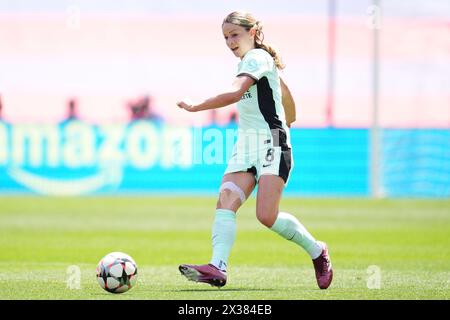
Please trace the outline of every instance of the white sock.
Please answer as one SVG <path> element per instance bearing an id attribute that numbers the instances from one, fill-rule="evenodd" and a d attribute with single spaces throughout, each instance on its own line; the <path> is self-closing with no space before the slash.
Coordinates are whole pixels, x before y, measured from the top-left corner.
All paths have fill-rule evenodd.
<path id="1" fill-rule="evenodd" d="M 234 211 L 223 209 L 216 209 L 216 213 L 215 218 L 213 225 L 212 232 L 212 236 L 213 254 L 210 263 L 212 264 L 222 271 L 226 272 L 228 261 L 231 251 L 233 245 L 236 237 L 236 215 Z"/>
<path id="2" fill-rule="evenodd" d="M 283 212 L 279 212 L 278 216 L 274 224 L 270 229 L 278 234 L 284 238 L 297 244 L 303 248 L 311 257 L 313 260 L 320 256 L 323 248 L 298 220 L 292 215 L 288 213 Z"/>

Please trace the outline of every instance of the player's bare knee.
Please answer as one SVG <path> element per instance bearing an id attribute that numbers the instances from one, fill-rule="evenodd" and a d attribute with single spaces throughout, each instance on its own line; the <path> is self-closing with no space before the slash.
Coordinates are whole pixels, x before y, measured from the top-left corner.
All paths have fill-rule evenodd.
<path id="1" fill-rule="evenodd" d="M 217 208 L 226 209 L 230 210 L 235 211 L 240 207 L 245 200 L 245 194 L 237 185 L 232 182 L 225 182 L 220 189 L 219 198 L 217 204 Z"/>
<path id="2" fill-rule="evenodd" d="M 217 208 L 233 210 L 233 209 L 237 209 L 240 205 L 240 201 L 238 196 L 231 191 L 232 190 L 224 189 L 226 190 L 221 190 L 219 194 L 219 198 L 217 204 Z"/>

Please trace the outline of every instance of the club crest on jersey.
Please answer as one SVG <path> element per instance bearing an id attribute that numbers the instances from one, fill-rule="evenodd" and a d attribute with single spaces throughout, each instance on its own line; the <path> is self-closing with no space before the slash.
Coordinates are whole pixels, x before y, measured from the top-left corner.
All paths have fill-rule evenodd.
<path id="1" fill-rule="evenodd" d="M 253 59 L 250 59 L 247 63 L 247 68 L 246 68 L 249 72 L 253 72 L 257 70 L 258 68 L 258 64 L 257 60 Z"/>

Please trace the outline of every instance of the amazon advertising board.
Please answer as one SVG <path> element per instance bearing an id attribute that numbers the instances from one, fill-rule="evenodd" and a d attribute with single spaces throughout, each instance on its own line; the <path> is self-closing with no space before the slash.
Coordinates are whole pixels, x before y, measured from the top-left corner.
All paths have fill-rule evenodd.
<path id="1" fill-rule="evenodd" d="M 94 125 L 79 121 L 70 121 L 58 124 L 14 124 L 0 123 L 0 194 L 10 194 L 25 193 L 64 196 L 95 194 L 137 194 L 141 193 L 162 194 L 213 194 L 217 192 L 227 161 L 231 156 L 236 138 L 236 126 L 185 127 L 165 125 L 143 120 L 122 124 Z M 294 163 L 289 183 L 284 191 L 289 195 L 369 196 L 369 131 L 365 129 L 303 129 L 293 128 L 291 134 Z M 383 190 L 386 196 L 421 196 L 444 197 L 450 195 L 450 164 L 448 151 L 450 147 L 450 132 L 446 130 L 431 130 L 383 130 L 382 175 Z"/>
<path id="2" fill-rule="evenodd" d="M 67 196 L 106 193 L 215 193 L 217 189 L 236 140 L 236 127 L 232 125 L 225 127 L 212 126 L 206 127 L 179 127 L 157 124 L 150 121 L 137 121 L 119 125 L 93 125 L 79 121 L 71 121 L 55 125 L 15 124 L 0 123 L 0 193 L 31 193 Z M 286 193 L 309 194 L 322 193 L 367 195 L 367 130 L 338 130 L 334 131 L 293 129 L 291 133 L 295 163 Z M 327 171 L 321 170 L 327 158 L 346 153 L 351 157 L 347 160 L 337 157 Z M 334 174 L 327 174 L 337 167 L 341 167 Z M 346 165 L 343 160 L 351 165 Z"/>

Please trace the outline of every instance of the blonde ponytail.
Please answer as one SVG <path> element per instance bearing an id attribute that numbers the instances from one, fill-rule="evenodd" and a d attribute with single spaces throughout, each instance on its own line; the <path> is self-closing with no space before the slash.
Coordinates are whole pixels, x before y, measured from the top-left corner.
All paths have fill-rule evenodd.
<path id="1" fill-rule="evenodd" d="M 255 47 L 263 49 L 269 53 L 272 57 L 277 68 L 281 70 L 285 68 L 285 66 L 282 62 L 280 55 L 269 45 L 264 43 L 264 34 L 262 31 L 262 25 L 260 21 L 256 21 L 254 27 L 256 31 L 255 40 Z"/>
<path id="2" fill-rule="evenodd" d="M 255 48 L 260 48 L 268 52 L 272 57 L 277 68 L 281 70 L 285 68 L 285 67 L 280 56 L 274 48 L 264 42 L 264 34 L 262 31 L 262 23 L 256 20 L 252 15 L 248 13 L 236 12 L 232 12 L 224 19 L 223 23 L 229 23 L 241 26 L 245 28 L 248 32 L 251 29 L 255 29 Z"/>

